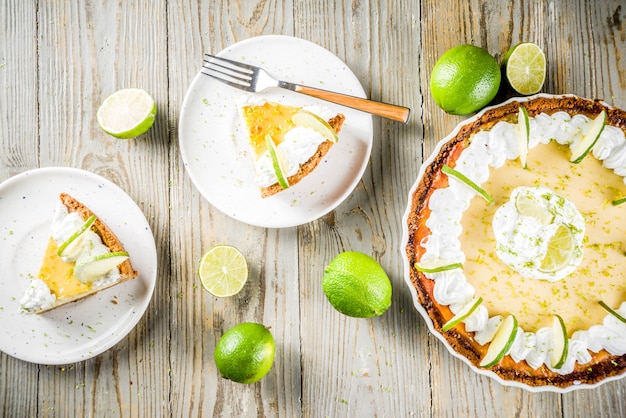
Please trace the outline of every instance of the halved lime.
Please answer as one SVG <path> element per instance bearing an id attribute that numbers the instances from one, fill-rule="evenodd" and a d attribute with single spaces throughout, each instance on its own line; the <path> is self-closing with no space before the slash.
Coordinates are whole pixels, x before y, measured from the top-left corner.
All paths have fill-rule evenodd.
<path id="1" fill-rule="evenodd" d="M 522 215 L 532 217 L 540 221 L 544 225 L 548 225 L 552 223 L 554 219 L 554 215 L 547 209 L 546 205 L 541 202 L 535 195 L 525 192 L 520 192 L 515 199 L 515 206 L 518 212 Z"/>
<path id="2" fill-rule="evenodd" d="M 568 353 L 568 340 L 567 331 L 563 319 L 558 315 L 554 315 L 552 330 L 553 334 L 551 360 L 551 366 L 556 369 L 561 368 L 565 363 Z"/>
<path id="3" fill-rule="evenodd" d="M 505 55 L 503 59 L 502 64 L 505 68 L 506 77 L 509 84 L 514 90 L 523 95 L 529 95 L 539 92 L 544 84 L 546 72 L 546 61 L 545 56 L 540 47 L 533 43 L 525 42 L 512 47 Z"/>
<path id="4" fill-rule="evenodd" d="M 97 111 L 97 119 L 98 123 L 103 130 L 114 137 L 122 139 L 127 139 L 136 137 L 146 132 L 154 123 L 157 111 L 156 104 L 152 97 L 144 89 L 131 88 L 120 90 L 107 97 Z"/>
<path id="5" fill-rule="evenodd" d="M 562 269 L 568 265 L 574 255 L 576 245 L 573 234 L 569 227 L 565 225 L 559 225 L 549 242 L 546 254 L 541 263 L 539 270 L 546 273 L 550 273 L 558 271 Z"/>
<path id="6" fill-rule="evenodd" d="M 301 110 L 292 116 L 293 123 L 297 126 L 310 128 L 322 135 L 325 139 L 335 143 L 338 141 L 338 136 L 335 131 L 328 122 L 311 112 L 305 110 Z"/>
<path id="7" fill-rule="evenodd" d="M 607 117 L 606 113 L 603 109 L 598 116 L 591 121 L 589 128 L 576 148 L 572 150 L 572 156 L 571 154 L 570 162 L 577 164 L 581 162 L 584 158 L 592 149 L 598 140 L 606 124 Z"/>
<path id="8" fill-rule="evenodd" d="M 442 171 L 448 175 L 456 178 L 462 182 L 470 187 L 484 198 L 488 203 L 492 203 L 493 201 L 492 197 L 483 189 L 470 179 L 463 174 L 452 168 L 446 165 L 442 166 Z"/>
<path id="9" fill-rule="evenodd" d="M 500 325 L 494 337 L 489 346 L 486 354 L 480 362 L 480 367 L 488 368 L 497 364 L 508 352 L 511 348 L 515 339 L 518 327 L 518 322 L 515 316 L 511 314 L 509 314 Z"/>
<path id="10" fill-rule="evenodd" d="M 248 267 L 245 259 L 238 249 L 232 246 L 226 245 L 216 245 L 204 254 L 200 261 L 198 273 L 202 284 L 205 289 L 215 296 L 220 297 L 227 297 L 235 295 L 242 289 L 246 282 L 248 277 Z"/>
<path id="11" fill-rule="evenodd" d="M 277 179 L 279 185 L 284 189 L 289 188 L 289 184 L 285 169 L 281 159 L 277 148 L 271 136 L 268 134 L 265 138 L 266 143 L 266 147 L 271 159 L 272 163 Z"/>

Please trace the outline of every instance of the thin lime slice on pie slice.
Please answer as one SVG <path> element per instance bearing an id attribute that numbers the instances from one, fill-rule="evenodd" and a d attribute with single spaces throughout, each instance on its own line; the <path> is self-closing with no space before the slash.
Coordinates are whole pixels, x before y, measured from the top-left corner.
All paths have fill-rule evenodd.
<path id="1" fill-rule="evenodd" d="M 443 325 L 442 329 L 444 332 L 449 330 L 465 320 L 472 315 L 475 310 L 481 305 L 483 301 L 483 297 L 475 297 L 459 311 L 456 315 Z"/>

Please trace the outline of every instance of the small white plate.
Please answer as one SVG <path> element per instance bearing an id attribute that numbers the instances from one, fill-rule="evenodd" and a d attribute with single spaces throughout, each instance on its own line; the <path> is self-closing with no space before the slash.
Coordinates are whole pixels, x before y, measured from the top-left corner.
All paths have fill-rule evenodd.
<path id="1" fill-rule="evenodd" d="M 13 357 L 39 364 L 66 364 L 88 359 L 107 350 L 128 334 L 141 318 L 149 303 L 155 286 L 157 263 L 155 242 L 149 225 L 141 210 L 125 192 L 113 183 L 92 173 L 78 169 L 54 167 L 37 169 L 19 174 L 0 184 L 0 265 L 4 269 L 0 279 L 0 345 L 0 350 Z M 130 255 L 133 266 L 140 274 L 135 279 L 102 291 L 81 301 L 65 305 L 40 315 L 19 312 L 20 300 L 31 278 L 37 275 L 49 236 L 52 215 L 61 192 L 68 193 L 87 206 L 114 231 Z"/>
<path id="2" fill-rule="evenodd" d="M 198 72 L 187 93 L 181 111 L 179 126 L 180 149 L 185 168 L 195 186 L 206 199 L 219 210 L 235 219 L 252 225 L 273 228 L 297 226 L 314 220 L 326 214 L 339 205 L 355 188 L 367 166 L 371 152 L 373 132 L 371 115 L 348 108 L 282 89 L 271 89 L 259 94 L 267 100 L 296 106 L 320 105 L 347 116 L 337 142 L 315 170 L 298 184 L 273 196 L 262 198 L 254 180 L 255 175 L 253 162 L 248 150 L 248 140 L 238 115 L 237 100 L 249 93 L 229 86 Z M 216 55 L 263 67 L 276 78 L 360 97 L 366 97 L 361 84 L 346 64 L 326 49 L 307 41 L 292 37 L 271 35 L 252 38 L 238 43 Z"/>

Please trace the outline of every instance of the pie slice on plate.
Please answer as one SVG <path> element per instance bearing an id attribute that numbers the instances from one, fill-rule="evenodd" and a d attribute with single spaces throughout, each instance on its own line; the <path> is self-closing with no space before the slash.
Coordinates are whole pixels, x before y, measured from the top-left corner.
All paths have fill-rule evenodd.
<path id="1" fill-rule="evenodd" d="M 329 115 L 329 110 L 316 107 L 300 107 L 271 102 L 256 97 L 245 98 L 239 108 L 240 114 L 245 124 L 256 173 L 256 182 L 264 198 L 278 193 L 296 184 L 314 171 L 338 139 L 337 135 L 345 119 L 343 114 Z"/>
<path id="2" fill-rule="evenodd" d="M 626 367 L 626 204 L 622 204 L 626 195 L 626 112 L 601 102 L 568 95 L 560 96 L 540 95 L 511 101 L 489 108 L 460 124 L 438 147 L 421 168 L 420 174 L 409 195 L 409 203 L 404 219 L 405 278 L 415 298 L 416 308 L 422 313 L 433 333 L 445 342 L 450 350 L 477 370 L 500 379 L 504 383 L 532 390 L 568 391 L 625 376 Z"/>
<path id="3" fill-rule="evenodd" d="M 87 207 L 68 194 L 62 193 L 56 205 L 49 238 L 37 277 L 32 279 L 20 302 L 21 308 L 24 312 L 39 314 L 69 303 L 85 298 L 100 291 L 136 277 L 138 273 L 133 268 L 128 255 L 122 244 L 112 231 Z"/>

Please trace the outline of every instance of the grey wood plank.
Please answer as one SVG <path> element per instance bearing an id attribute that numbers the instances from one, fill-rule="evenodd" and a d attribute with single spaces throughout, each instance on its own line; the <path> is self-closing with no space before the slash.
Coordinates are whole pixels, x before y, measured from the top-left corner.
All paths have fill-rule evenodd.
<path id="1" fill-rule="evenodd" d="M 0 3 L 0 102 L 0 169 L 0 182 L 22 172 L 39 167 L 39 133 L 37 99 L 37 78 L 36 4 L 28 1 L 9 1 Z M 38 395 L 37 365 L 18 360 L 4 353 L 0 353 L 0 416 L 35 416 L 38 410 L 38 405 L 32 401 Z M 7 227 L 2 226 L 4 235 Z"/>

